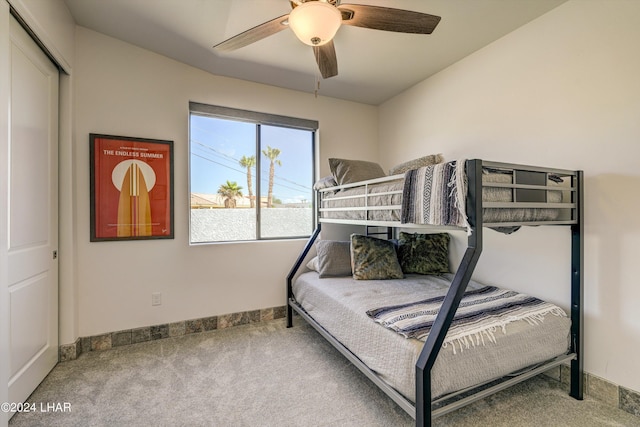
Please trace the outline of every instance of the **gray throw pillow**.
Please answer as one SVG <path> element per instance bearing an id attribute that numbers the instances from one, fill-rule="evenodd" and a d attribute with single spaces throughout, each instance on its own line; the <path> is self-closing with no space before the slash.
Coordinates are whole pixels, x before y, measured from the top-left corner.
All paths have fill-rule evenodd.
<path id="1" fill-rule="evenodd" d="M 451 237 L 447 233 L 425 234 L 413 234 L 401 232 L 398 244 L 398 259 L 402 269 L 405 274 L 411 273 L 429 275 L 437 275 L 449 272 L 448 245 Z"/>
<path id="2" fill-rule="evenodd" d="M 316 248 L 318 261 L 317 264 L 319 276 L 321 278 L 329 277 L 348 276 L 352 275 L 350 256 L 350 241 L 345 241 L 319 240 L 316 244 Z"/>
<path id="3" fill-rule="evenodd" d="M 434 165 L 440 163 L 444 161 L 442 154 L 434 154 L 411 160 L 400 164 L 393 167 L 389 170 L 389 175 L 402 174 L 410 170 L 417 169 L 421 167 Z"/>
<path id="4" fill-rule="evenodd" d="M 395 246 L 392 241 L 380 239 L 368 236 L 353 234 L 351 237 L 351 257 L 353 272 L 353 278 L 359 280 L 372 280 L 399 279 L 403 278 L 403 273 L 397 258 Z"/>
<path id="5" fill-rule="evenodd" d="M 329 161 L 330 170 L 338 185 L 342 185 L 386 176 L 385 172 L 379 164 L 372 162 L 356 160 L 351 160 L 335 158 L 330 158 Z"/>

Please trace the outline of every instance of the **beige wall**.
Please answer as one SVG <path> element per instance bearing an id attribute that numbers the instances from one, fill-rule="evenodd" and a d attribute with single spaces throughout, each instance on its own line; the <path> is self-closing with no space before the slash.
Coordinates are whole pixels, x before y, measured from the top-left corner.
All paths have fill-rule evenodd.
<path id="1" fill-rule="evenodd" d="M 327 156 L 356 156 L 369 152 L 371 160 L 377 157 L 377 108 L 228 78 L 216 76 L 78 26 L 77 31 L 75 106 L 75 168 L 77 203 L 77 260 L 79 295 L 79 336 L 85 336 L 124 329 L 215 315 L 284 305 L 286 301 L 285 277 L 304 244 L 302 240 L 188 246 L 189 197 L 188 187 L 188 102 L 193 101 L 317 120 L 320 124 L 320 154 L 321 174 L 328 174 Z M 106 242 L 89 243 L 89 132 L 170 140 L 174 141 L 175 195 L 175 239 L 156 241 Z M 151 292 L 162 292 L 162 306 L 151 307 Z"/>
<path id="2" fill-rule="evenodd" d="M 640 390 L 637 355 L 640 351 L 640 319 L 637 306 L 640 296 L 636 264 L 640 253 L 640 228 L 634 219 L 640 210 L 638 159 L 640 155 L 640 56 L 637 51 L 640 38 L 640 2 L 623 0 L 583 1 L 574 0 L 564 4 L 380 106 L 380 158 L 386 166 L 427 153 L 443 152 L 448 159 L 465 157 L 584 170 L 586 183 L 585 294 L 585 368 L 589 372 L 634 390 Z M 516 288 L 554 300 L 568 307 L 569 259 L 568 230 L 548 227 L 524 229 L 508 237 L 486 230 L 484 250 L 475 277 L 484 281 Z M 464 236 L 456 240 L 456 248 L 464 246 Z"/>

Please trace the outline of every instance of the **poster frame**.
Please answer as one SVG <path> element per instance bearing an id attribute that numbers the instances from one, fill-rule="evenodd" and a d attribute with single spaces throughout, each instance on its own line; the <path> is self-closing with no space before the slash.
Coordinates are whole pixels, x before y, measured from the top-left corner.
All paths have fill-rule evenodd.
<path id="1" fill-rule="evenodd" d="M 174 239 L 174 188 L 173 141 L 113 135 L 90 133 L 90 242 L 109 241 L 120 241 L 158 239 Z M 114 183 L 112 164 L 121 159 L 122 163 L 128 160 L 145 170 L 151 169 L 158 181 L 148 192 L 149 202 L 154 208 L 150 213 L 152 221 L 150 234 L 138 235 L 133 231 L 126 235 L 118 235 L 119 221 L 118 203 L 115 199 L 114 193 L 121 193 Z M 117 215 L 112 215 L 115 208 Z"/>

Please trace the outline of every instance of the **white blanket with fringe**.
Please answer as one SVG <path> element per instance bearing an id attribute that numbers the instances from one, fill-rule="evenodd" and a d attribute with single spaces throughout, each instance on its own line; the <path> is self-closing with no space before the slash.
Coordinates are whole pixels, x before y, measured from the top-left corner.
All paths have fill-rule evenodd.
<path id="1" fill-rule="evenodd" d="M 495 333 L 499 330 L 505 333 L 508 324 L 522 319 L 532 325 L 539 325 L 547 314 L 566 317 L 566 313 L 558 306 L 524 294 L 491 286 L 485 286 L 481 288 L 468 291 L 464 294 L 442 346 L 452 345 L 453 352 L 485 344 L 485 340 L 496 343 Z M 445 297 L 441 296 L 411 303 L 373 309 L 367 311 L 367 315 L 380 324 L 406 337 L 425 340 L 431 329 Z"/>

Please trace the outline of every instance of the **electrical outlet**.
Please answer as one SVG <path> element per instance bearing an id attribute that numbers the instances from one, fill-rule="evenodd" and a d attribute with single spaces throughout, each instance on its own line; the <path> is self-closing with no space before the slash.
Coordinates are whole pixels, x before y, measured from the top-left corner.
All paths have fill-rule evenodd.
<path id="1" fill-rule="evenodd" d="M 152 306 L 158 306 L 162 304 L 162 294 L 160 293 L 152 293 Z"/>

